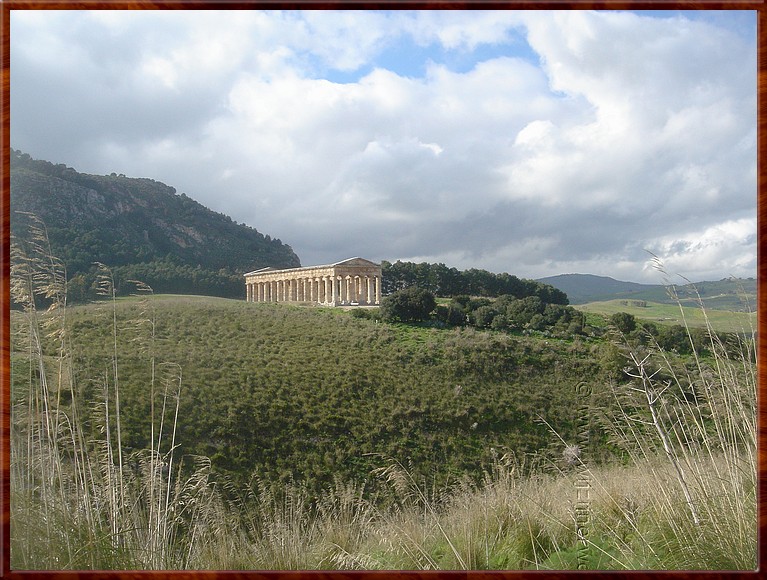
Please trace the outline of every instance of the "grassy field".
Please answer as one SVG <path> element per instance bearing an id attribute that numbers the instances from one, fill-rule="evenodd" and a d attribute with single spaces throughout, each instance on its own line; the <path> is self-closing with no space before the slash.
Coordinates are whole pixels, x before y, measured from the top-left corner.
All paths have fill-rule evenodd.
<path id="1" fill-rule="evenodd" d="M 158 569 L 753 569 L 756 561 L 755 368 L 715 349 L 711 360 L 682 359 L 660 351 L 647 358 L 602 339 L 559 340 L 462 328 L 442 330 L 356 318 L 340 310 L 184 296 L 145 296 L 84 306 L 12 313 L 11 558 L 12 568 Z"/>
<path id="2" fill-rule="evenodd" d="M 355 318 L 337 309 L 246 303 L 242 301 L 188 296 L 156 296 L 148 305 L 135 298 L 100 304 L 67 308 L 68 344 L 76 369 L 77 395 L 83 406 L 97 396 L 106 368 L 112 368 L 116 346 L 122 414 L 122 444 L 131 451 L 149 445 L 151 398 L 147 391 L 160 364 L 183 370 L 177 443 L 182 453 L 209 457 L 215 470 L 244 481 L 255 471 L 268 481 L 300 481 L 314 488 L 330 483 L 335 475 L 361 480 L 378 466 L 376 453 L 412 462 L 417 476 L 432 478 L 438 485 L 455 475 L 478 472 L 492 460 L 491 449 L 512 450 L 519 455 L 556 452 L 557 444 L 542 418 L 568 438 L 575 435 L 575 424 L 566 410 L 574 405 L 577 384 L 587 382 L 606 398 L 608 376 L 598 362 L 605 356 L 603 343 L 518 337 L 466 328 L 444 330 Z M 15 352 L 14 393 L 22 393 L 28 370 L 23 351 Z M 102 427 L 91 421 L 94 431 Z M 109 330 L 116 321 L 116 334 Z"/>
<path id="3" fill-rule="evenodd" d="M 577 305 L 577 309 L 583 312 L 609 316 L 618 312 L 625 312 L 633 315 L 638 319 L 666 325 L 685 325 L 702 328 L 708 325 L 717 332 L 745 333 L 751 333 L 756 326 L 756 313 L 736 312 L 724 310 L 702 309 L 697 306 L 685 306 L 681 308 L 676 304 L 667 304 L 631 299 L 621 299 Z"/>

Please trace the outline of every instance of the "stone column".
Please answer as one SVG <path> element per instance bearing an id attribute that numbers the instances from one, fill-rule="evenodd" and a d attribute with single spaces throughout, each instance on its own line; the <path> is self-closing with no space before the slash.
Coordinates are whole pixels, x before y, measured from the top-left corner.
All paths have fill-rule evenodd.
<path id="1" fill-rule="evenodd" d="M 364 301 L 364 291 L 363 276 L 357 276 L 356 279 L 357 303 L 362 304 Z"/>
<path id="2" fill-rule="evenodd" d="M 369 304 L 375 304 L 375 277 L 371 275 L 368 279 L 369 296 L 368 299 Z"/>
<path id="3" fill-rule="evenodd" d="M 337 278 L 335 274 L 331 278 L 332 285 L 331 292 L 331 302 L 333 306 L 338 305 L 338 282 Z"/>
<path id="4" fill-rule="evenodd" d="M 369 300 L 370 295 L 369 288 L 370 290 L 369 283 L 369 276 L 364 276 L 360 278 L 361 288 L 361 303 L 368 304 L 370 299 Z"/>
<path id="5" fill-rule="evenodd" d="M 346 286 L 346 302 L 348 306 L 353 300 L 353 276 L 347 276 L 345 280 Z"/>
<path id="6" fill-rule="evenodd" d="M 381 277 L 376 275 L 375 280 L 375 304 L 380 304 L 381 300 Z"/>
<path id="7" fill-rule="evenodd" d="M 361 276 L 357 276 L 355 279 L 356 283 L 356 289 L 357 303 L 362 304 L 364 299 L 363 292 L 363 280 Z"/>

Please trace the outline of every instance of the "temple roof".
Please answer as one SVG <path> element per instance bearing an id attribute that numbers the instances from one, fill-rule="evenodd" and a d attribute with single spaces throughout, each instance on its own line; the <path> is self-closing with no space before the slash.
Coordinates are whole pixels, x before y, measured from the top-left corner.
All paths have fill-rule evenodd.
<path id="1" fill-rule="evenodd" d="M 243 274 L 246 276 L 269 272 L 282 272 L 307 270 L 338 267 L 339 266 L 365 266 L 380 267 L 380 264 L 378 264 L 360 257 L 353 257 L 335 263 L 329 264 L 308 266 L 304 266 L 296 268 L 285 268 L 283 269 L 271 267 L 266 267 Z"/>

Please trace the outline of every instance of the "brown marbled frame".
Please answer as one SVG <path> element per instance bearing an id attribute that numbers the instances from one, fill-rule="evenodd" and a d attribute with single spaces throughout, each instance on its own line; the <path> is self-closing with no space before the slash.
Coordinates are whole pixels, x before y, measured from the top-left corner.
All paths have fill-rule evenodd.
<path id="1" fill-rule="evenodd" d="M 2 152 L 0 175 L 0 355 L 0 502 L 3 511 L 0 526 L 0 575 L 15 578 L 56 578 L 62 580 L 97 579 L 152 580 L 162 578 L 178 580 L 228 580 L 253 579 L 276 580 L 381 580 L 385 579 L 430 580 L 500 580 L 530 577 L 536 580 L 551 580 L 598 577 L 604 580 L 640 576 L 686 580 L 690 578 L 721 579 L 763 577 L 767 564 L 763 542 L 767 542 L 767 450 L 767 412 L 764 403 L 767 372 L 762 364 L 758 364 L 758 569 L 752 572 L 692 571 L 604 571 L 464 571 L 460 572 L 386 571 L 303 571 L 245 572 L 223 571 L 182 572 L 170 571 L 14 571 L 10 569 L 9 475 L 10 471 L 9 438 L 10 412 L 9 278 L 10 104 L 10 10 L 103 9 L 146 10 L 201 9 L 309 8 L 314 9 L 528 9 L 551 10 L 579 9 L 644 10 L 682 9 L 689 10 L 757 10 L 758 72 L 757 81 L 758 103 L 757 195 L 758 321 L 758 337 L 766 328 L 767 296 L 763 290 L 767 277 L 767 265 L 763 263 L 767 241 L 767 203 L 763 162 L 767 153 L 767 96 L 767 0 L 740 1 L 710 0 L 689 1 L 661 0 L 606 0 L 600 1 L 556 0 L 540 1 L 464 0 L 382 0 L 374 1 L 346 0 L 255 0 L 250 2 L 225 0 L 167 0 L 161 1 L 127 0 L 0 0 L 2 91 L 0 132 Z M 757 341 L 758 361 L 764 361 L 767 347 L 763 341 Z"/>

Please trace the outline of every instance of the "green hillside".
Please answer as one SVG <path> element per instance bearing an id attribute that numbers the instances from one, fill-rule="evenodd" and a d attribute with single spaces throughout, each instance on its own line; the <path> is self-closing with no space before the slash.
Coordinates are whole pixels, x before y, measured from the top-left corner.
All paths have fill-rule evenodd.
<path id="1" fill-rule="evenodd" d="M 609 277 L 586 274 L 564 274 L 540 279 L 539 281 L 554 286 L 567 294 L 571 304 L 582 304 L 588 302 L 626 296 L 639 292 L 657 289 L 654 286 L 616 280 Z"/>
<path id="2" fill-rule="evenodd" d="M 301 265 L 290 247 L 226 216 L 212 211 L 172 187 L 151 179 L 137 179 L 114 174 L 102 176 L 83 174 L 64 165 L 35 160 L 20 151 L 11 151 L 10 179 L 11 231 L 16 237 L 27 239 L 29 219 L 23 212 L 34 214 L 45 224 L 53 253 L 66 264 L 68 278 L 75 280 L 70 286 L 70 298 L 83 299 L 93 296 L 94 262 L 100 262 L 113 267 L 118 284 L 129 279 L 139 279 L 149 284 L 158 292 L 178 292 L 235 297 L 244 295 L 243 273 L 265 266 L 292 267 Z"/>
<path id="3" fill-rule="evenodd" d="M 756 311 L 749 313 L 710 308 L 707 300 L 704 310 L 697 306 L 685 306 L 681 307 L 677 304 L 661 303 L 635 299 L 617 299 L 579 305 L 575 307 L 583 312 L 610 316 L 619 312 L 626 312 L 638 319 L 665 325 L 682 325 L 686 324 L 691 327 L 704 328 L 708 325 L 717 332 L 740 333 L 751 333 L 757 326 Z"/>
<path id="4" fill-rule="evenodd" d="M 124 299 L 117 302 L 118 362 L 125 447 L 139 449 L 148 446 L 150 413 L 151 355 L 163 369 L 182 369 L 178 440 L 181 452 L 209 456 L 215 469 L 244 478 L 256 471 L 269 480 L 298 479 L 311 485 L 327 483 L 335 474 L 361 481 L 382 461 L 371 453 L 391 456 L 413 464 L 420 475 L 441 479 L 462 473 L 476 473 L 492 459 L 494 451 L 510 451 L 519 456 L 543 452 L 553 445 L 560 454 L 558 440 L 540 420 L 544 419 L 566 438 L 575 437 L 576 386 L 586 381 L 597 394 L 606 390 L 607 374 L 600 366 L 604 345 L 541 339 L 465 329 L 443 330 L 380 323 L 337 310 L 294 307 L 209 298 L 158 296 L 150 303 L 156 322 L 154 340 L 138 299 Z M 115 349 L 111 337 L 112 312 L 108 303 L 71 308 L 68 313 L 78 395 L 85 403 L 96 398 Z M 29 371 L 22 352 L 14 353 L 13 380 L 24 381 Z"/>
<path id="5" fill-rule="evenodd" d="M 641 284 L 620 281 L 607 277 L 582 274 L 568 274 L 543 278 L 538 281 L 552 286 L 566 293 L 572 304 L 583 304 L 616 300 L 641 300 L 665 304 L 676 304 L 676 299 L 669 292 L 669 288 L 663 284 Z M 703 281 L 692 284 L 680 279 L 669 281 L 674 284 L 673 289 L 681 302 L 692 307 L 696 306 L 699 298 L 704 301 L 707 309 L 742 312 L 755 311 L 757 285 L 755 279 L 728 278 L 717 281 Z"/>
<path id="6" fill-rule="evenodd" d="M 17 266 L 13 287 L 26 311 L 11 311 L 11 562 L 14 569 L 552 569 L 752 569 L 756 560 L 755 374 L 753 337 L 738 344 L 727 340 L 696 362 L 670 349 L 651 358 L 634 359 L 632 373 L 644 379 L 626 383 L 626 354 L 595 326 L 571 340 L 556 339 L 549 330 L 517 333 L 415 324 L 386 323 L 370 309 L 343 310 L 192 296 L 146 295 L 37 312 Z M 42 271 L 30 281 L 55 290 Z M 632 343 L 631 354 L 648 352 L 640 343 Z M 583 521 L 583 499 L 593 500 Z"/>

